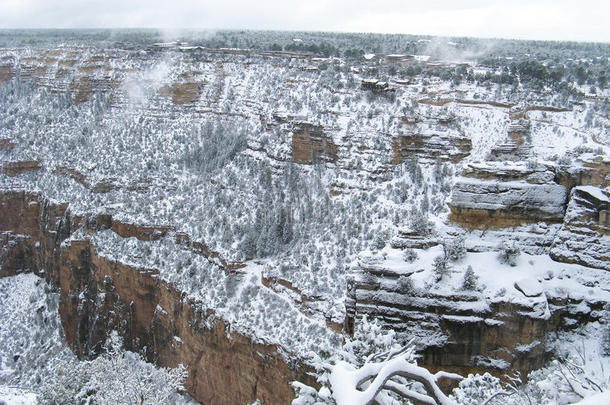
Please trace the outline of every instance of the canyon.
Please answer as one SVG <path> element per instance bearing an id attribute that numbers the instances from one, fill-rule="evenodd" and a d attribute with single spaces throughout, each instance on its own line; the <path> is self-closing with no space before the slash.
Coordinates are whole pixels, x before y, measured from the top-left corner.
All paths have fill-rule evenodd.
<path id="1" fill-rule="evenodd" d="M 542 367 L 554 356 L 554 337 L 589 324 L 605 324 L 610 300 L 610 174 L 608 117 L 598 112 L 604 100 L 595 98 L 559 106 L 546 105 L 536 92 L 501 93 L 474 81 L 457 84 L 423 74 L 391 73 L 387 59 L 354 62 L 302 52 L 220 49 L 150 41 L 136 45 L 98 43 L 0 47 L 0 89 L 7 113 L 0 129 L 0 278 L 31 271 L 46 280 L 59 295 L 59 313 L 66 344 L 81 359 L 101 354 L 109 331 L 116 330 L 123 337 L 126 349 L 143 354 L 148 361 L 167 368 L 183 364 L 189 373 L 184 387 L 196 401 L 210 405 L 246 403 L 287 404 L 294 400 L 293 381 L 321 388 L 316 359 L 337 352 L 366 316 L 406 340 L 414 339 L 423 367 L 461 373 L 526 374 Z M 433 61 L 420 63 L 426 69 L 461 70 L 459 62 Z M 469 290 L 460 285 L 468 267 L 477 275 L 478 285 Z M 448 270 L 440 277 L 435 273 L 434 258 L 445 257 Z M 451 243 L 461 243 L 460 257 L 450 258 Z M 493 67 L 473 64 L 469 68 L 496 75 Z M 598 126 L 584 124 L 592 113 Z M 516 251 L 511 263 L 501 255 Z"/>

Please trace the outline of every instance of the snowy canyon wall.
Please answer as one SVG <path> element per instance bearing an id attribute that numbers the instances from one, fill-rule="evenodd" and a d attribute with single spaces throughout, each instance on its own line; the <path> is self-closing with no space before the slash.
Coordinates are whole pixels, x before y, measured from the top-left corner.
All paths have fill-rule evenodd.
<path id="1" fill-rule="evenodd" d="M 378 320 L 387 327 L 400 333 L 415 336 L 422 355 L 420 363 L 431 370 L 447 370 L 463 374 L 491 372 L 500 376 L 510 371 L 518 371 L 525 377 L 531 371 L 542 367 L 552 354 L 548 345 L 556 333 L 599 320 L 606 302 L 596 297 L 568 296 L 539 291 L 532 296 L 516 301 L 511 295 L 489 298 L 473 292 L 463 291 L 450 294 L 402 287 L 398 279 L 400 275 L 380 266 L 360 261 L 359 266 L 360 274 L 350 281 L 346 306 L 346 329 L 353 330 L 356 321 L 363 316 Z"/>
<path id="2" fill-rule="evenodd" d="M 60 314 L 67 343 L 78 356 L 88 356 L 100 350 L 109 330 L 118 330 L 124 338 L 128 349 L 146 352 L 147 359 L 163 366 L 175 366 L 181 363 L 187 367 L 189 373 L 186 385 L 189 393 L 200 402 L 208 404 L 250 403 L 257 399 L 264 403 L 289 403 L 294 394 L 288 382 L 295 380 L 308 381 L 305 367 L 287 362 L 274 346 L 254 343 L 251 338 L 232 331 L 229 325 L 170 285 L 156 277 L 157 270 L 136 268 L 98 255 L 89 240 L 66 240 L 77 227 L 84 226 L 90 233 L 106 227 L 120 229 L 124 237 L 135 236 L 145 240 L 150 238 L 150 230 L 118 223 L 110 218 L 73 217 L 64 205 L 51 203 L 35 194 L 22 191 L 4 190 L 0 194 L 1 276 L 8 276 L 27 271 L 33 271 L 49 280 L 60 292 Z"/>

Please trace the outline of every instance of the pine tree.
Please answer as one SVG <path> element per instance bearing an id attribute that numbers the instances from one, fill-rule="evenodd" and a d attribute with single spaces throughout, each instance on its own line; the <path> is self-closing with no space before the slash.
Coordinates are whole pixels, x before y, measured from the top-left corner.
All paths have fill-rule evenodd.
<path id="1" fill-rule="evenodd" d="M 462 289 L 470 291 L 477 290 L 478 288 L 478 277 L 474 272 L 472 268 L 473 267 L 469 265 L 465 273 L 464 272 L 464 277 L 462 285 Z"/>
<path id="2" fill-rule="evenodd" d="M 433 262 L 433 269 L 436 279 L 437 282 L 441 281 L 448 273 L 449 269 L 448 268 L 446 256 L 442 255 L 435 257 L 435 258 Z"/>

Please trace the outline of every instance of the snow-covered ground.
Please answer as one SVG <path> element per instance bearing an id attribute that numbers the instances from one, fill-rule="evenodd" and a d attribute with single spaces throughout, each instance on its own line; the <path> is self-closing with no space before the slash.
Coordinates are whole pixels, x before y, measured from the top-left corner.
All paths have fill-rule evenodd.
<path id="1" fill-rule="evenodd" d="M 0 278 L 0 385 L 12 387 L 18 387 L 33 391 L 37 390 L 43 381 L 54 375 L 56 365 L 65 360 L 76 358 L 66 346 L 58 312 L 58 301 L 59 297 L 44 280 L 32 274 L 20 274 L 16 276 Z"/>
<path id="2" fill-rule="evenodd" d="M 7 405 L 37 405 L 38 401 L 36 396 L 37 395 L 33 393 L 23 389 L 3 386 L 0 386 L 0 403 Z"/>

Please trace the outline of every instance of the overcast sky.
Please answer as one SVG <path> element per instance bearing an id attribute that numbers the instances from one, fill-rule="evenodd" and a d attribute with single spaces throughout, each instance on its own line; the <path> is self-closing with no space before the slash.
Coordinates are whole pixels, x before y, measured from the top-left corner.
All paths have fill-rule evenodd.
<path id="1" fill-rule="evenodd" d="M 151 0 L 0 0 L 0 28 L 129 28 L 142 27 L 208 29 L 260 29 L 397 33 L 530 39 L 599 41 L 610 42 L 610 0 L 347 0 Z"/>

